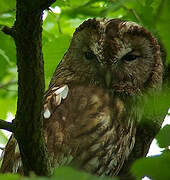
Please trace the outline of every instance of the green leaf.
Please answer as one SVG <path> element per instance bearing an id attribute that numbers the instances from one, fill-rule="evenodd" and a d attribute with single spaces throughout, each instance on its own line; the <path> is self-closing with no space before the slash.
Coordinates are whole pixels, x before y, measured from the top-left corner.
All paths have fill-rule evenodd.
<path id="1" fill-rule="evenodd" d="M 10 64 L 10 61 L 8 57 L 2 49 L 0 49 L 0 54 L 4 59 L 4 61 L 5 59 L 7 63 Z"/>
<path id="2" fill-rule="evenodd" d="M 16 175 L 8 173 L 9 174 L 0 174 L 0 179 L 3 180 L 19 180 L 19 178 L 20 180 L 19 175 Z"/>
<path id="3" fill-rule="evenodd" d="M 4 12 L 6 12 L 10 10 L 15 9 L 16 5 L 16 0 L 5 0 L 4 2 L 4 0 L 0 2 L 0 14 Z"/>
<path id="4" fill-rule="evenodd" d="M 137 180 L 142 180 L 140 179 L 144 176 L 147 176 L 155 180 L 169 180 L 170 176 L 169 166 L 170 162 L 170 152 L 165 152 L 167 153 L 163 153 L 161 156 L 153 157 L 143 158 L 136 161 L 133 165 L 131 170 L 133 174 L 137 177 Z"/>
<path id="5" fill-rule="evenodd" d="M 159 145 L 161 148 L 165 148 L 169 146 L 170 146 L 170 125 L 167 125 L 165 126 L 161 129 L 159 133 L 156 137 L 157 140 Z"/>
<path id="6" fill-rule="evenodd" d="M 160 92 L 151 92 L 149 96 L 146 96 L 146 98 L 143 104 L 142 103 L 142 107 L 144 108 L 144 114 L 146 117 L 154 117 L 154 118 L 158 117 L 163 118 L 167 113 L 170 106 L 170 88 L 168 87 L 164 87 L 162 91 Z M 153 118 L 149 118 L 151 119 Z"/>
<path id="7" fill-rule="evenodd" d="M 168 58 L 167 56 L 168 63 L 170 63 L 170 35 L 169 31 L 170 27 L 170 15 L 169 17 L 170 4 L 169 0 L 163 0 L 165 1 L 161 1 L 161 3 L 157 13 L 156 21 L 155 21 L 157 29 L 159 33 L 161 39 L 167 51 Z"/>
<path id="8" fill-rule="evenodd" d="M 76 179 L 74 180 L 78 179 L 76 180 L 80 179 L 82 180 L 89 179 L 87 178 L 91 175 L 78 171 L 77 171 L 71 168 L 67 167 L 61 167 L 63 168 L 58 168 L 55 172 L 54 176 L 52 177 L 55 179 L 65 180 Z"/>
<path id="9" fill-rule="evenodd" d="M 27 178 L 28 177 L 23 177 L 18 180 L 50 180 L 52 178 L 42 177 L 38 177 L 34 175 L 34 176 L 29 177 Z"/>
<path id="10" fill-rule="evenodd" d="M 58 6 L 61 7 L 67 6 L 71 3 L 70 2 L 69 0 L 56 0 L 56 2 L 52 4 L 52 7 Z"/>
<path id="11" fill-rule="evenodd" d="M 14 42 L 12 38 L 6 35 L 1 31 L 0 32 L 0 80 L 6 75 L 8 75 L 8 69 L 15 66 L 16 58 L 16 53 L 15 46 Z"/>
<path id="12" fill-rule="evenodd" d="M 83 5 L 88 2 L 90 1 L 88 0 L 70 0 L 70 5 L 73 7 Z"/>
<path id="13" fill-rule="evenodd" d="M 53 40 L 49 42 L 46 43 L 43 48 L 45 63 L 45 75 L 48 80 L 52 77 L 52 75 L 54 72 L 56 68 L 56 67 L 64 55 L 64 54 L 68 48 L 70 41 L 71 37 L 67 35 L 61 35 L 57 38 L 53 38 Z"/>
<path id="14" fill-rule="evenodd" d="M 0 144 L 6 144 L 8 140 L 7 136 L 0 130 Z"/>
<path id="15" fill-rule="evenodd" d="M 84 172 L 82 172 L 79 170 L 72 169 L 71 167 L 63 167 L 56 169 L 56 170 L 52 178 L 52 180 L 100 180 L 98 179 L 103 180 L 117 180 L 117 178 L 111 178 L 105 177 L 103 178 L 95 176 L 92 175 Z"/>
<path id="16" fill-rule="evenodd" d="M 116 178 L 111 178 L 103 177 L 103 178 L 91 175 L 87 173 L 76 170 L 69 167 L 63 167 L 56 169 L 56 170 L 53 176 L 49 178 L 50 177 L 39 177 L 33 174 L 30 174 L 30 177 L 24 177 L 16 175 L 10 174 L 0 174 L 0 179 L 5 180 L 119 180 Z"/>
<path id="17" fill-rule="evenodd" d="M 6 97 L 2 98 L 0 98 L 0 118 L 5 119 L 7 118 L 7 113 L 10 112 L 14 114 L 16 111 L 16 98 L 8 97 L 4 98 Z"/>
<path id="18" fill-rule="evenodd" d="M 5 35 L 1 30 L 0 33 L 0 47 L 1 51 L 5 52 L 4 53 L 8 58 L 11 63 L 13 62 L 14 64 L 16 61 L 16 52 L 14 40 L 9 36 Z"/>

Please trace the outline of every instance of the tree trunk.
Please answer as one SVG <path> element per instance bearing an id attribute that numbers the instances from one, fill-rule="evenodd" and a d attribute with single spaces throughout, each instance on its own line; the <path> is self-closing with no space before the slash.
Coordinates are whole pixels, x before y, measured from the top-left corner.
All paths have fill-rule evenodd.
<path id="1" fill-rule="evenodd" d="M 14 26 L 11 28 L 5 27 L 3 30 L 5 33 L 10 35 L 14 38 L 16 46 L 17 56 L 18 80 L 18 93 L 17 110 L 16 117 L 11 126 L 10 124 L 3 124 L 3 128 L 10 129 L 13 131 L 14 135 L 18 142 L 23 164 L 24 170 L 24 174 L 28 175 L 30 171 L 34 171 L 38 175 L 48 176 L 51 175 L 52 169 L 51 169 L 46 146 L 44 140 L 43 133 L 42 106 L 44 91 L 44 65 L 42 51 L 42 18 L 43 10 L 49 6 L 55 0 L 37 0 L 33 1 L 27 0 L 17 0 L 16 9 L 16 20 Z"/>

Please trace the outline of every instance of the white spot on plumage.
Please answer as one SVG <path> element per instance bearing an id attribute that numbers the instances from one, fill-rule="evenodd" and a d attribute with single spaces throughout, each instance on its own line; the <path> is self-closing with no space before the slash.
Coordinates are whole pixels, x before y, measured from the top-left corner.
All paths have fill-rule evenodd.
<path id="1" fill-rule="evenodd" d="M 73 156 L 71 155 L 69 156 L 68 157 L 68 162 L 67 160 L 68 165 L 73 159 Z"/>
<path id="2" fill-rule="evenodd" d="M 134 22 L 130 21 L 125 21 L 127 22 L 124 22 L 121 24 L 126 26 L 126 30 L 127 30 L 131 27 L 132 27 L 136 26 L 141 27 L 141 26 Z"/>
<path id="3" fill-rule="evenodd" d="M 68 94 L 69 89 L 67 85 L 65 85 L 59 88 L 60 87 L 54 87 L 50 90 L 54 91 L 46 98 L 47 103 L 46 101 L 46 104 L 44 106 L 44 114 L 43 114 L 46 119 L 50 118 L 51 114 L 51 106 L 59 106 L 61 104 L 61 100 L 63 99 L 67 99 L 66 98 Z"/>
<path id="4" fill-rule="evenodd" d="M 51 114 L 48 108 L 46 108 L 44 112 L 44 118 L 48 118 L 52 115 Z"/>
<path id="5" fill-rule="evenodd" d="M 20 153 L 18 142 L 15 149 L 15 153 Z"/>
<path id="6" fill-rule="evenodd" d="M 52 90 L 57 90 L 59 88 L 57 87 L 53 87 Z"/>
<path id="7" fill-rule="evenodd" d="M 99 144 L 95 144 L 92 146 L 90 148 L 91 151 L 96 151 L 98 149 L 100 149 L 98 148 L 102 145 L 98 143 Z"/>
<path id="8" fill-rule="evenodd" d="M 117 166 L 117 162 L 118 163 L 116 159 L 117 158 L 113 159 L 112 159 L 109 164 L 108 167 L 110 168 L 114 166 Z"/>
<path id="9" fill-rule="evenodd" d="M 140 27 L 138 28 L 142 27 L 134 22 L 128 21 L 126 21 L 122 23 L 121 26 L 122 27 L 119 31 L 119 35 L 121 36 L 125 33 L 130 29 L 136 27 Z"/>
<path id="10" fill-rule="evenodd" d="M 69 89 L 67 85 L 66 86 L 65 84 L 64 89 L 61 93 L 61 97 L 64 99 L 67 97 Z"/>
<path id="11" fill-rule="evenodd" d="M 64 157 L 62 160 L 61 164 L 59 165 L 63 166 L 66 165 L 68 160 L 67 157 Z"/>
<path id="12" fill-rule="evenodd" d="M 60 94 L 64 93 L 63 94 L 67 96 L 68 92 L 68 87 L 69 86 L 65 85 L 59 88 L 54 92 L 56 95 Z M 54 89 L 54 88 L 53 87 L 53 89 Z M 66 98 L 66 97 L 65 96 L 65 98 Z"/>
<path id="13" fill-rule="evenodd" d="M 1 154 L 0 159 L 0 161 L 4 158 L 5 150 L 6 149 L 4 149 Z"/>
<path id="14" fill-rule="evenodd" d="M 22 166 L 22 162 L 20 157 L 19 159 L 15 160 L 13 165 L 12 170 L 13 173 L 17 173 L 18 169 Z"/>
<path id="15" fill-rule="evenodd" d="M 59 94 L 55 97 L 55 101 L 57 106 L 60 105 L 61 101 L 62 97 L 61 99 L 61 94 Z"/>

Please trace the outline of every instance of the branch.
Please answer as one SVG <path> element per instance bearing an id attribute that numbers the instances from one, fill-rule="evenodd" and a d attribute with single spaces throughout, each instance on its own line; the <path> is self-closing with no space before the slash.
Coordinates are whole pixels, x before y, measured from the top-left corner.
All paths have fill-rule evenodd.
<path id="1" fill-rule="evenodd" d="M 1 119 L 0 120 L 0 129 L 2 129 L 6 130 L 10 132 L 13 132 L 14 128 L 13 124 L 10 122 L 5 121 Z"/>
<path id="2" fill-rule="evenodd" d="M 4 84 L 0 84 L 0 89 L 5 88 L 11 85 L 16 84 L 17 84 L 17 81 L 13 80 L 10 81 Z"/>
<path id="3" fill-rule="evenodd" d="M 131 9 L 128 8 L 124 5 L 122 5 L 122 9 L 123 7 L 126 11 L 130 11 L 134 16 L 140 25 L 143 25 L 142 21 L 135 10 L 136 9 L 133 9 L 129 8 Z"/>
<path id="4" fill-rule="evenodd" d="M 2 151 L 6 148 L 4 147 L 0 147 L 0 151 L 1 149 Z M 1 156 L 0 158 L 1 160 Z"/>
<path id="5" fill-rule="evenodd" d="M 1 28 L 2 32 L 3 32 L 8 35 L 9 35 L 14 38 L 15 38 L 15 30 L 14 26 L 11 28 L 7 26 L 4 26 Z"/>

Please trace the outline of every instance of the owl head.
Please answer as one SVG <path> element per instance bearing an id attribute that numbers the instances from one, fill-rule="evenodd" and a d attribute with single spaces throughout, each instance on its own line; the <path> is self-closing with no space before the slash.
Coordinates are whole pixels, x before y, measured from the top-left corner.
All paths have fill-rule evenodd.
<path id="1" fill-rule="evenodd" d="M 57 73 L 62 73 L 63 69 L 69 70 L 62 79 L 67 83 L 71 79 L 73 84 L 75 83 L 91 85 L 107 88 L 114 91 L 128 94 L 140 92 L 149 88 L 160 87 L 162 80 L 162 64 L 160 50 L 157 40 L 143 27 L 133 22 L 125 21 L 118 19 L 97 19 L 90 19 L 82 23 L 76 30 L 74 34 L 69 48 L 58 68 Z M 61 69 L 61 72 L 58 70 Z"/>

